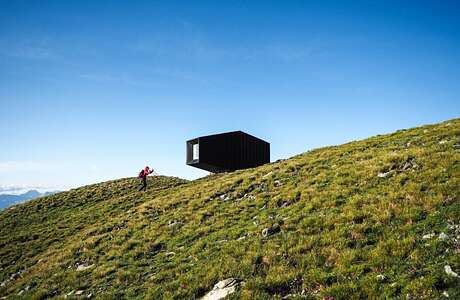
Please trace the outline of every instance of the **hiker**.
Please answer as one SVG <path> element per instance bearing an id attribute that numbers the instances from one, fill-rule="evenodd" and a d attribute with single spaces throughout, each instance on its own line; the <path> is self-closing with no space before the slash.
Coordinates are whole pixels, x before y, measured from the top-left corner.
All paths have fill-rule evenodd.
<path id="1" fill-rule="evenodd" d="M 154 170 L 149 168 L 147 165 L 143 170 L 141 170 L 138 176 L 138 177 L 141 181 L 142 186 L 140 187 L 139 191 L 146 190 L 147 184 L 147 176 L 152 173 L 154 172 Z"/>

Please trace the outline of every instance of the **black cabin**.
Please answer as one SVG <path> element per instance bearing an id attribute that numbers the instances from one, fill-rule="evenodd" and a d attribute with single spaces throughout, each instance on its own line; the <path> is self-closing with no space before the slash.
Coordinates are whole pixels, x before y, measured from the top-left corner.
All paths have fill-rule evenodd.
<path id="1" fill-rule="evenodd" d="M 186 164 L 195 167 L 214 173 L 233 171 L 241 169 L 256 167 L 270 162 L 270 143 L 240 131 L 230 132 L 200 137 L 190 140 L 186 142 L 187 155 Z"/>

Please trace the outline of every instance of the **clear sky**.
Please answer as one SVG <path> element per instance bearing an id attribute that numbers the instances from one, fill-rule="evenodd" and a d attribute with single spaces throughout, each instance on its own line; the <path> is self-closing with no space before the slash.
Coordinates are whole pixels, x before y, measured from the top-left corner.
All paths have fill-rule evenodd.
<path id="1" fill-rule="evenodd" d="M 12 1 L 0 0 L 0 185 L 2 189 L 15 186 L 65 188 L 121 177 L 135 176 L 146 163 L 162 174 L 195 179 L 208 173 L 185 165 L 185 141 L 197 136 L 233 130 L 242 130 L 271 142 L 271 160 L 286 158 L 314 148 L 341 143 L 460 116 L 460 1 L 225 1 Z"/>

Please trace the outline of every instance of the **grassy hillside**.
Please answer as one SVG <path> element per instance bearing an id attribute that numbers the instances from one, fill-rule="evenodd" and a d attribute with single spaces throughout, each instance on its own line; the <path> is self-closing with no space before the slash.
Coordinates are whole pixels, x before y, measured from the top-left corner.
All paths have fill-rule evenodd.
<path id="1" fill-rule="evenodd" d="M 460 119 L 412 129 L 337 146 L 318 149 L 281 161 L 253 169 L 212 176 L 190 182 L 168 177 L 151 178 L 148 192 L 137 192 L 133 187 L 137 182 L 133 177 L 80 188 L 15 206 L 0 213 L 0 295 L 10 298 L 87 297 L 106 299 L 120 298 L 189 299 L 202 297 L 220 280 L 233 277 L 242 283 L 229 298 L 257 299 L 276 298 L 304 299 L 391 298 L 415 299 L 460 298 L 460 272 Z"/>

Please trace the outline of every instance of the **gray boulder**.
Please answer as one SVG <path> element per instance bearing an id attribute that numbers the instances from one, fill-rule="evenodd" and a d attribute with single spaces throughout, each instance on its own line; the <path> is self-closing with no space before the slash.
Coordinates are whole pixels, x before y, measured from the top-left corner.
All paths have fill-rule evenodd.
<path id="1" fill-rule="evenodd" d="M 220 281 L 214 285 L 213 289 L 206 294 L 203 298 L 200 299 L 204 300 L 217 300 L 225 298 L 226 296 L 235 292 L 237 288 L 240 284 L 238 280 L 234 278 L 230 278 Z"/>
<path id="2" fill-rule="evenodd" d="M 455 273 L 449 265 L 445 265 L 444 268 L 446 274 L 450 276 L 458 278 L 459 276 L 456 272 Z"/>
<path id="3" fill-rule="evenodd" d="M 276 226 L 264 228 L 261 233 L 263 237 L 267 237 L 277 233 L 280 232 L 281 229 L 279 225 L 274 225 Z"/>

